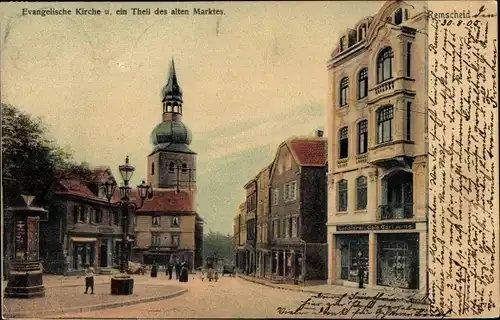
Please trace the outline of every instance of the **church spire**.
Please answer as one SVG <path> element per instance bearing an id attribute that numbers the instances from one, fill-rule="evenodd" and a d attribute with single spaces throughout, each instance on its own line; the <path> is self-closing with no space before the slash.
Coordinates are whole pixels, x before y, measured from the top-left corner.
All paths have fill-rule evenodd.
<path id="1" fill-rule="evenodd" d="M 182 96 L 182 91 L 178 82 L 176 74 L 174 60 L 172 56 L 170 67 L 169 76 L 166 84 L 162 91 L 162 102 L 178 102 L 183 103 Z"/>

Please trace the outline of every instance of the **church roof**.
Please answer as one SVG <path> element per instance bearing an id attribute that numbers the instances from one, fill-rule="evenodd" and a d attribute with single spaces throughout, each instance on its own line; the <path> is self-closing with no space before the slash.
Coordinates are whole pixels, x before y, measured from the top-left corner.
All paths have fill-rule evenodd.
<path id="1" fill-rule="evenodd" d="M 155 189 L 153 192 L 153 197 L 144 201 L 143 207 L 136 211 L 137 213 L 161 212 L 186 213 L 195 214 L 196 211 L 193 191 L 181 190 L 178 192 L 174 189 Z M 140 200 L 136 199 L 136 203 L 139 204 Z"/>
<path id="2" fill-rule="evenodd" d="M 165 101 L 174 101 L 183 102 L 182 97 L 183 95 L 182 90 L 178 82 L 175 70 L 175 67 L 173 57 L 171 62 L 169 76 L 167 83 L 163 89 L 162 92 L 162 100 Z"/>
<path id="3" fill-rule="evenodd" d="M 154 147 L 160 144 L 172 143 L 177 144 L 182 144 L 189 145 L 192 140 L 192 136 L 191 132 L 185 124 L 179 121 L 169 120 L 168 121 L 164 121 L 157 125 L 153 130 L 150 137 L 151 142 Z"/>

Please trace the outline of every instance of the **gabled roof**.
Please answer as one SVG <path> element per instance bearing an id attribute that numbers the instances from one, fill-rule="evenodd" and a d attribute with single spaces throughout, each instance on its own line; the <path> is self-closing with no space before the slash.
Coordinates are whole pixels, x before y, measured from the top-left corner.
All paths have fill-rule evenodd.
<path id="1" fill-rule="evenodd" d="M 274 158 L 270 171 L 270 179 L 272 178 L 281 149 L 285 146 L 289 149 L 293 158 L 299 167 L 324 167 L 328 158 L 327 145 L 327 137 L 294 137 L 288 139 L 280 144 Z"/>
<path id="2" fill-rule="evenodd" d="M 136 211 L 139 212 L 161 212 L 184 213 L 196 213 L 193 191 L 180 190 L 178 193 L 176 189 L 154 189 L 152 199 L 145 199 L 143 207 Z M 139 205 L 140 200 L 136 197 L 135 202 Z"/>
<path id="3" fill-rule="evenodd" d="M 57 185 L 55 189 L 54 193 L 58 195 L 69 195 L 87 199 L 105 202 L 108 202 L 107 199 L 100 198 L 92 192 L 85 182 L 78 179 L 63 179 L 58 181 L 57 180 Z M 115 202 L 119 200 L 118 190 L 116 190 L 114 195 L 111 201 Z"/>

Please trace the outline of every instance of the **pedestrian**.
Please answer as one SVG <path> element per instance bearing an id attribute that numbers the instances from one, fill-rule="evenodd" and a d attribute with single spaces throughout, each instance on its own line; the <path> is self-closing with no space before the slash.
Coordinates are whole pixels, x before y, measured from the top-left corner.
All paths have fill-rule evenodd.
<path id="1" fill-rule="evenodd" d="M 86 264 L 85 267 L 85 293 L 86 295 L 90 286 L 91 290 L 91 294 L 94 294 L 94 283 L 95 269 L 91 266 L 88 264 Z"/>
<path id="2" fill-rule="evenodd" d="M 181 265 L 179 261 L 177 261 L 175 265 L 176 280 L 179 280 L 180 276 L 181 269 Z"/>
<path id="3" fill-rule="evenodd" d="M 189 272 L 188 274 L 188 269 L 186 263 L 185 264 L 183 261 L 182 266 L 180 273 L 180 277 L 179 281 L 182 282 L 188 282 Z"/>
<path id="4" fill-rule="evenodd" d="M 173 267 L 172 263 L 168 263 L 168 267 L 167 265 L 168 270 L 169 280 L 171 280 L 172 279 Z"/>
<path id="5" fill-rule="evenodd" d="M 153 263 L 150 275 L 152 277 L 157 277 L 158 266 L 157 266 L 156 262 L 153 262 Z"/>

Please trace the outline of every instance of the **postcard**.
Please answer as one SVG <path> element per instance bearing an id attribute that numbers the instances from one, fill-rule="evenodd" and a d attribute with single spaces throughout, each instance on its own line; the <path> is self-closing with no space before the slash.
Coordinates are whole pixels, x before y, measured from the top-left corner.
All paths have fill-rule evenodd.
<path id="1" fill-rule="evenodd" d="M 2 316 L 7 319 L 57 319 L 326 318 L 483 318 L 500 316 L 500 256 L 497 7 L 494 1 L 383 1 L 225 2 L 1 2 L 0 42 L 2 139 L 1 175 L 2 223 Z"/>

